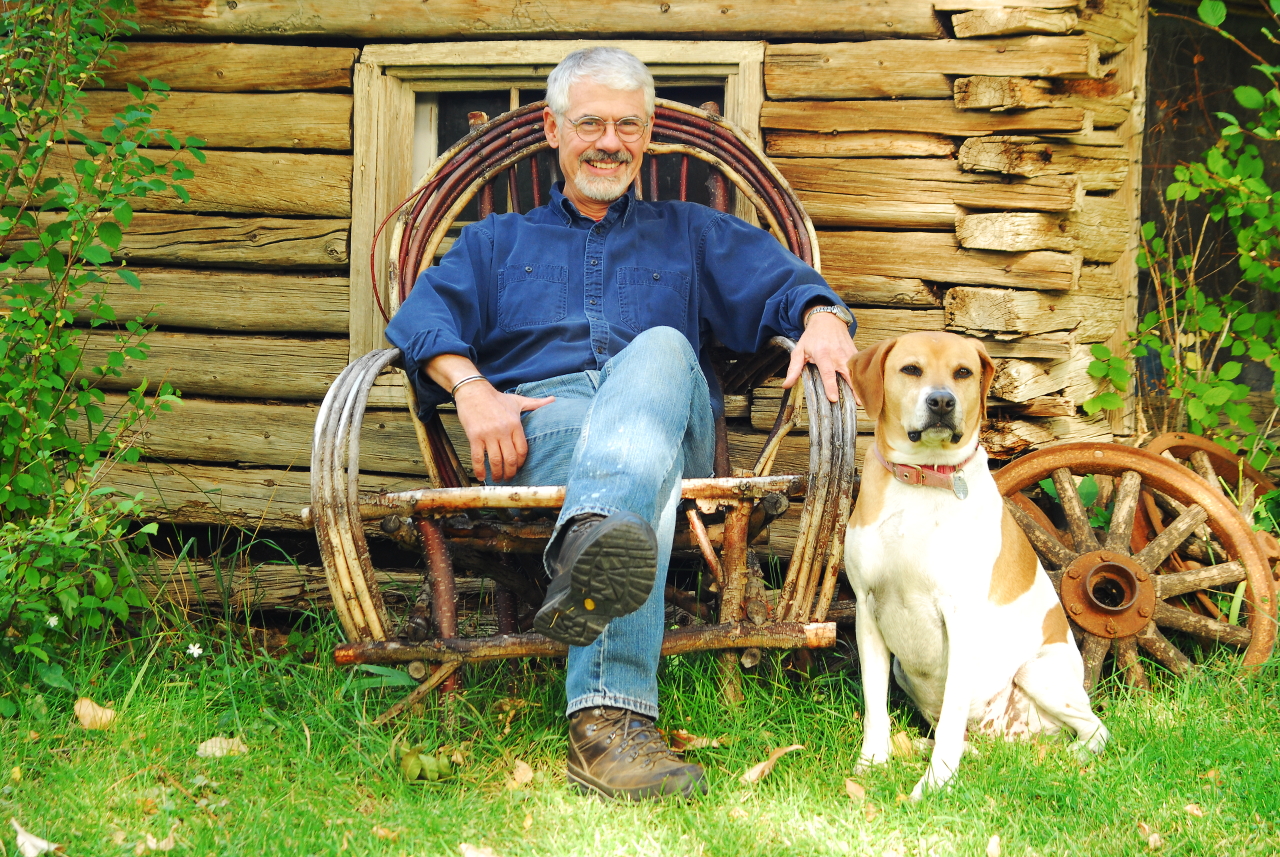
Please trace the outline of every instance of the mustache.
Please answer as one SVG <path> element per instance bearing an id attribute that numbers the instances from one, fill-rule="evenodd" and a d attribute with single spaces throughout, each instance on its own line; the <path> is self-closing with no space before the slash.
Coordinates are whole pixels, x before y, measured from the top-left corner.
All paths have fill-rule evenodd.
<path id="1" fill-rule="evenodd" d="M 606 152 L 601 150 L 591 149 L 579 156 L 579 162 L 591 161 L 608 163 L 613 162 L 628 164 L 633 161 L 633 156 L 625 150 L 621 150 L 614 152 Z"/>

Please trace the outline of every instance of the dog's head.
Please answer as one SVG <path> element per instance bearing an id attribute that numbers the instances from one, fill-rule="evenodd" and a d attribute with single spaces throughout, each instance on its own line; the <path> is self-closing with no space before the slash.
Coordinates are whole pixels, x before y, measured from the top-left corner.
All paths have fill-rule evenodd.
<path id="1" fill-rule="evenodd" d="M 869 417 L 877 421 L 877 434 L 889 448 L 912 458 L 922 456 L 934 463 L 949 463 L 936 460 L 937 455 L 952 452 L 966 454 L 974 448 L 985 411 L 986 397 L 996 369 L 980 341 L 945 332 L 915 332 L 882 342 L 857 354 L 849 366 L 854 388 Z"/>

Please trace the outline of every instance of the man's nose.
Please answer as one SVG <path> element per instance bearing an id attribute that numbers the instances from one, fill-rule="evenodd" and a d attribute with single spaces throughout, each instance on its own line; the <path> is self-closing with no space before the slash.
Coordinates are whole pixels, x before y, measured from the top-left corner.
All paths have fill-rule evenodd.
<path id="1" fill-rule="evenodd" d="M 950 391 L 940 390 L 929 394 L 926 399 L 926 405 L 932 413 L 940 416 L 944 416 L 950 413 L 954 410 L 956 403 L 955 397 Z"/>

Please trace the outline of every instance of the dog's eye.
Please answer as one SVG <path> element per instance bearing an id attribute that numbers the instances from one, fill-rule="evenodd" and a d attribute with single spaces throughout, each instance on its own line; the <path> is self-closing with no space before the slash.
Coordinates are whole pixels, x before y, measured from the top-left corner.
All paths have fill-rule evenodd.
<path id="1" fill-rule="evenodd" d="M 961 367 L 954 372 L 954 378 L 959 379 L 963 379 L 971 377 L 973 373 L 969 368 Z"/>
<path id="2" fill-rule="evenodd" d="M 922 375 L 922 371 L 920 367 L 914 364 L 907 364 L 900 369 L 901 373 L 911 376 L 918 377 Z"/>

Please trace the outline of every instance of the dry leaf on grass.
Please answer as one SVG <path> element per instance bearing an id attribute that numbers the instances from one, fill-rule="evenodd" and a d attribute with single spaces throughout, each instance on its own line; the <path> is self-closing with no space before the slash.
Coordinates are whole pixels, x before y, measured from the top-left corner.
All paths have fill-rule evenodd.
<path id="1" fill-rule="evenodd" d="M 157 851 L 164 852 L 172 851 L 176 846 L 175 834 L 180 822 L 174 822 L 168 834 L 164 839 L 158 840 L 150 833 L 145 834 L 145 839 L 137 844 L 134 849 L 135 855 L 142 855 L 148 852 L 153 852 Z"/>
<path id="2" fill-rule="evenodd" d="M 916 754 L 916 748 L 915 744 L 909 735 L 905 732 L 897 732 L 892 735 L 891 740 L 891 755 L 900 758 L 913 758 Z"/>
<path id="3" fill-rule="evenodd" d="M 117 715 L 117 711 L 99 705 L 87 697 L 81 697 L 74 703 L 74 711 L 82 726 L 88 730 L 104 730 L 111 726 Z"/>
<path id="4" fill-rule="evenodd" d="M 784 755 L 793 751 L 805 749 L 803 745 L 794 744 L 786 747 L 778 748 L 772 751 L 766 760 L 752 767 L 741 776 L 740 781 L 746 785 L 753 785 L 768 775 L 779 759 Z"/>
<path id="5" fill-rule="evenodd" d="M 513 790 L 521 788 L 531 782 L 533 778 L 533 771 L 530 765 L 522 760 L 516 760 L 510 778 L 507 782 L 507 788 Z"/>
<path id="6" fill-rule="evenodd" d="M 668 730 L 659 730 L 664 736 L 673 751 L 680 752 L 710 748 L 720 748 L 729 744 L 729 736 L 722 736 L 718 738 L 710 738 L 699 736 L 680 728 Z"/>
<path id="7" fill-rule="evenodd" d="M 987 844 L 985 853 L 987 857 L 1001 857 L 1001 840 L 999 835 L 996 834 L 991 836 Z"/>
<path id="8" fill-rule="evenodd" d="M 533 825 L 534 820 L 531 813 L 526 813 L 522 825 L 522 829 L 526 832 L 530 830 Z"/>
<path id="9" fill-rule="evenodd" d="M 1148 850 L 1153 851 L 1160 849 L 1163 845 L 1163 840 L 1159 833 L 1152 831 L 1149 825 L 1144 822 L 1139 822 L 1138 825 L 1141 834 L 1146 838 Z"/>
<path id="10" fill-rule="evenodd" d="M 398 840 L 400 835 L 400 831 L 394 831 L 382 826 L 376 826 L 372 828 L 373 835 L 377 838 L 394 842 Z"/>
<path id="11" fill-rule="evenodd" d="M 852 800 L 860 804 L 866 800 L 866 792 L 864 787 L 851 778 L 846 778 L 844 782 L 846 792 Z"/>
<path id="12" fill-rule="evenodd" d="M 1194 816 L 1204 818 L 1204 811 L 1198 804 L 1190 803 L 1184 807 L 1184 811 Z"/>
<path id="13" fill-rule="evenodd" d="M 248 752 L 248 748 L 239 737 L 222 737 L 218 736 L 209 739 L 199 745 L 197 749 L 197 756 L 203 758 L 217 758 L 230 755 L 241 755 Z"/>
<path id="14" fill-rule="evenodd" d="M 492 849 L 486 847 L 478 847 L 465 843 L 459 843 L 459 849 L 462 857 L 499 857 Z"/>
<path id="15" fill-rule="evenodd" d="M 729 817 L 736 820 L 746 820 L 749 816 L 748 812 L 742 807 L 735 807 L 728 812 Z"/>
<path id="16" fill-rule="evenodd" d="M 15 818 L 11 818 L 10 822 L 17 833 L 17 845 L 19 853 L 24 857 L 38 857 L 43 854 L 55 852 L 63 853 L 62 846 L 42 839 L 27 832 L 19 825 Z"/>

